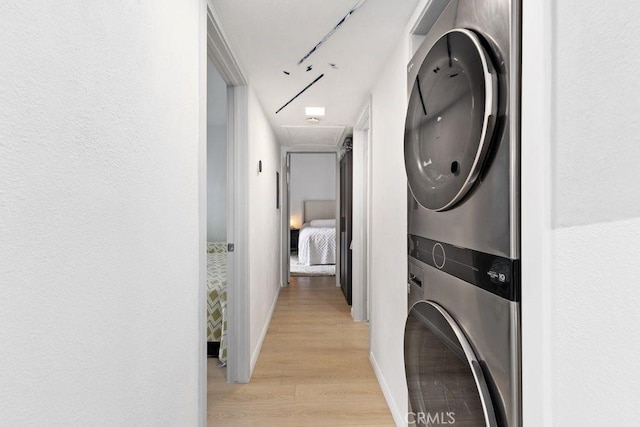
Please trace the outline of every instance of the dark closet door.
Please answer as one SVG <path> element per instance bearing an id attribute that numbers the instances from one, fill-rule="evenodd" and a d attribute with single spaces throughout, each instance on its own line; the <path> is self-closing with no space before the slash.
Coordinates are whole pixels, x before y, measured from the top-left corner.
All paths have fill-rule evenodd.
<path id="1" fill-rule="evenodd" d="M 352 305 L 352 253 L 350 247 L 352 239 L 352 225 L 353 175 L 353 161 L 352 152 L 348 151 L 342 159 L 340 163 L 340 222 L 341 226 L 340 241 L 340 281 L 342 290 L 349 305 Z"/>

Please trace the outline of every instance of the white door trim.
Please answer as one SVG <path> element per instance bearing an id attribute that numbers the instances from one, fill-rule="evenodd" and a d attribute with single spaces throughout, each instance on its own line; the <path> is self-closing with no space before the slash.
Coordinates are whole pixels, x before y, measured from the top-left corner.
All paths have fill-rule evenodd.
<path id="1" fill-rule="evenodd" d="M 354 165 L 354 184 L 358 183 L 359 188 L 354 188 L 354 236 L 357 232 L 353 254 L 353 273 L 352 302 L 352 314 L 355 321 L 369 321 L 369 295 L 370 291 L 369 268 L 370 264 L 369 257 L 369 222 L 370 208 L 369 204 L 370 196 L 370 177 L 369 173 L 370 143 L 370 111 L 371 99 L 369 99 L 359 116 L 354 127 L 353 143 Z M 356 171 L 360 172 L 356 178 Z"/>
<path id="2" fill-rule="evenodd" d="M 198 323 L 198 352 L 197 356 L 198 370 L 198 426 L 203 427 L 207 426 L 207 333 L 206 329 L 207 303 L 207 258 L 206 254 L 207 228 L 207 149 L 207 68 L 208 64 L 207 55 L 207 11 L 206 2 L 202 2 L 200 6 L 199 21 L 199 95 L 199 120 L 198 161 L 198 262 L 199 272 L 197 318 L 201 319 Z"/>
<path id="3" fill-rule="evenodd" d="M 233 86 L 245 86 L 247 83 L 227 41 L 227 36 L 223 29 L 219 24 L 220 23 L 211 0 L 207 1 L 207 47 L 210 57 L 228 85 Z"/>
<path id="4" fill-rule="evenodd" d="M 281 242 L 281 286 L 284 287 L 288 286 L 290 279 L 290 268 L 289 264 L 290 254 L 290 224 L 289 220 L 290 212 L 289 200 L 290 196 L 289 192 L 290 178 L 288 174 L 288 166 L 287 159 L 289 154 L 298 153 L 336 153 L 336 160 L 339 147 L 333 146 L 281 146 L 281 218 L 282 229 Z M 336 218 L 339 218 L 338 202 L 336 204 Z M 339 277 L 338 268 L 338 264 L 336 264 L 336 282 Z M 339 178 L 339 164 L 336 169 Z M 335 200 L 338 200 L 338 193 Z M 336 234 L 338 235 L 338 229 Z"/>
<path id="5" fill-rule="evenodd" d="M 342 231 L 341 210 L 341 203 L 342 199 L 341 190 L 342 186 L 341 177 L 342 179 L 341 170 L 341 152 L 344 142 L 343 136 L 340 140 L 341 141 L 336 150 L 335 169 L 335 189 L 336 211 L 335 218 L 336 216 L 336 251 L 335 274 L 335 281 L 336 287 L 341 287 L 342 252 L 341 235 Z"/>
<path id="6" fill-rule="evenodd" d="M 249 308 L 248 269 L 248 182 L 246 174 L 248 157 L 248 86 L 237 86 L 232 88 L 229 94 L 229 107 L 232 113 L 229 118 L 228 165 L 228 225 L 227 236 L 228 242 L 234 244 L 234 252 L 228 252 L 227 317 L 228 321 L 227 348 L 227 382 L 248 383 L 251 373 L 250 330 Z"/>
<path id="7" fill-rule="evenodd" d="M 553 285 L 552 268 L 553 264 L 552 241 L 552 140 L 553 134 L 552 119 L 554 113 L 552 66 L 553 62 L 554 8 L 552 0 L 544 0 L 535 2 L 522 2 L 522 53 L 521 170 L 521 244 L 522 304 L 521 311 L 522 333 L 522 384 L 523 426 L 553 425 L 552 411 L 554 398 L 553 393 L 552 346 L 552 295 Z"/>
<path id="8" fill-rule="evenodd" d="M 227 299 L 227 352 L 228 356 L 227 369 L 227 382 L 247 383 L 250 378 L 250 352 L 249 293 L 247 281 L 248 276 L 248 214 L 247 210 L 248 182 L 246 173 L 248 138 L 248 92 L 246 80 L 227 42 L 227 38 L 211 0 L 206 0 L 206 55 L 210 56 L 228 87 L 228 100 L 227 201 L 227 243 L 234 243 L 234 252 L 229 252 L 227 258 L 228 274 Z M 200 266 L 205 278 L 202 285 L 205 289 L 204 304 L 206 308 L 206 258 L 204 266 Z M 206 359 L 204 369 L 201 373 L 205 378 L 204 400 L 206 403 Z M 201 340 L 206 346 L 206 332 L 204 321 Z M 206 116 L 205 112 L 205 153 L 204 157 L 206 165 Z M 206 191 L 201 197 L 206 207 Z M 206 94 L 206 74 L 205 83 L 201 91 Z M 203 238 L 206 242 L 206 217 L 205 225 Z M 204 178 L 206 181 L 206 166 L 204 167 Z M 202 319 L 206 319 L 206 309 Z M 202 170 L 200 174 L 201 180 L 203 175 Z"/>
<path id="9" fill-rule="evenodd" d="M 283 150 L 281 146 L 281 154 L 282 158 L 281 163 L 282 186 L 281 193 L 281 220 L 282 224 L 281 246 L 283 249 L 281 259 L 282 263 L 281 280 L 281 286 L 287 286 L 290 282 L 290 256 L 291 250 L 290 231 L 291 227 L 290 218 L 290 158 L 289 153 Z"/>

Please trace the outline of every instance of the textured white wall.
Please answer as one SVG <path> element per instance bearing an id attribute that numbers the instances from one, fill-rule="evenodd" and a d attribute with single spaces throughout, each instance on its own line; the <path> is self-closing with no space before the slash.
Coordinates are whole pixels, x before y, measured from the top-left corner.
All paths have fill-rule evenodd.
<path id="1" fill-rule="evenodd" d="M 280 253 L 279 249 L 280 233 L 280 210 L 276 209 L 276 171 L 280 171 L 280 146 L 259 102 L 254 92 L 249 89 L 249 150 L 248 180 L 249 192 L 249 231 L 248 235 L 249 249 L 250 336 L 251 354 L 251 371 L 255 365 L 278 294 L 280 285 Z M 258 173 L 258 163 L 261 159 L 263 166 L 262 173 Z"/>
<path id="2" fill-rule="evenodd" d="M 638 367 L 640 311 L 640 291 L 638 287 L 640 243 L 640 219 L 592 224 L 585 226 L 556 229 L 554 241 L 555 264 L 553 302 L 553 401 L 553 419 L 555 425 L 636 425 L 640 416 L 640 408 L 632 403 L 640 393 L 640 371 Z"/>
<path id="3" fill-rule="evenodd" d="M 556 3 L 554 79 L 554 113 L 556 118 L 555 171 L 555 224 L 560 227 L 640 217 L 640 197 L 632 189 L 638 179 L 637 172 L 640 149 L 640 73 L 636 72 L 640 64 L 638 45 L 640 38 L 640 5 L 634 0 L 622 0 L 607 6 L 596 0 L 561 0 Z"/>
<path id="4" fill-rule="evenodd" d="M 407 184 L 405 171 L 403 146 L 404 136 L 405 107 L 407 103 L 405 70 L 408 59 L 408 38 L 403 38 L 395 49 L 381 73 L 372 93 L 372 151 L 372 197 L 371 272 L 371 353 L 383 378 L 383 383 L 396 423 L 402 423 L 406 414 L 407 400 L 407 389 L 404 372 L 403 343 L 404 325 L 407 313 L 406 271 L 407 267 L 406 243 L 407 223 Z"/>
<path id="5" fill-rule="evenodd" d="M 3 425 L 194 425 L 198 424 L 199 330 L 199 242 L 198 189 L 200 29 L 201 9 L 199 1 L 84 2 L 75 0 L 42 2 L 0 2 L 0 178 L 0 343 L 0 410 Z"/>
<path id="6" fill-rule="evenodd" d="M 207 64 L 207 240 L 226 242 L 227 238 L 227 111 L 227 85 L 209 58 Z"/>
<path id="7" fill-rule="evenodd" d="M 336 154 L 332 153 L 292 153 L 290 160 L 290 217 L 296 218 L 298 227 L 302 225 L 303 215 L 303 200 L 336 200 Z"/>
<path id="8" fill-rule="evenodd" d="M 637 256 L 640 252 L 640 193 L 637 189 L 637 163 L 640 158 L 640 76 L 636 71 L 640 66 L 637 43 L 640 38 L 640 3 L 628 0 L 606 6 L 596 1 L 562 0 L 556 3 L 554 38 L 556 49 L 553 64 L 554 101 L 551 109 L 554 128 L 553 142 L 554 196 L 553 281 L 550 287 L 553 303 L 551 314 L 553 377 L 553 421 L 557 425 L 634 425 L 640 418 L 640 408 L 630 403 L 640 392 L 640 370 L 637 366 L 637 356 L 640 352 L 637 327 L 640 323 L 640 289 L 637 285 L 640 269 Z"/>

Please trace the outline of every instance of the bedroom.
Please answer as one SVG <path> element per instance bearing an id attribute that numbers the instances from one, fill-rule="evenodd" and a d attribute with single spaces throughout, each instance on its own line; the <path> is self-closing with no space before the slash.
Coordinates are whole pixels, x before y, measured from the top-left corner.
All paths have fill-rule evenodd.
<path id="1" fill-rule="evenodd" d="M 289 236 L 290 246 L 289 272 L 291 276 L 335 276 L 337 248 L 336 239 L 336 231 L 337 157 L 335 152 L 324 153 L 315 152 L 311 153 L 289 153 L 289 205 Z"/>

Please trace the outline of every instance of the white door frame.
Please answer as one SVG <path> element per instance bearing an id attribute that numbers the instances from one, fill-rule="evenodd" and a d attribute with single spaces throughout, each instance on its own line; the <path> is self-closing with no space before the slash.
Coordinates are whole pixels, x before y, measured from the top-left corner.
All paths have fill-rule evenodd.
<path id="1" fill-rule="evenodd" d="M 246 80 L 227 42 L 226 36 L 211 0 L 202 0 L 206 13 L 206 23 L 203 37 L 206 41 L 203 56 L 204 65 L 209 56 L 228 86 L 227 107 L 228 115 L 227 134 L 227 242 L 234 244 L 234 252 L 228 252 L 227 261 L 228 284 L 227 289 L 227 381 L 245 383 L 249 381 L 250 374 L 249 297 L 247 280 L 248 216 L 247 209 L 248 181 L 246 175 L 248 136 L 248 93 Z M 202 142 L 199 178 L 203 182 L 200 186 L 201 224 L 204 224 L 200 238 L 206 247 L 206 65 L 203 85 L 201 81 L 201 94 L 205 94 L 204 99 L 204 123 L 202 123 L 204 137 Z M 206 254 L 201 259 L 201 285 L 204 290 L 202 298 L 204 310 L 201 314 L 202 322 L 200 341 L 206 347 L 206 274 Z M 204 378 L 204 389 L 199 391 L 204 394 L 205 420 L 206 425 L 206 358 L 201 374 Z"/>
<path id="2" fill-rule="evenodd" d="M 290 225 L 289 220 L 290 216 L 289 193 L 289 189 L 290 181 L 288 160 L 289 154 L 300 153 L 305 153 L 309 154 L 316 153 L 332 153 L 336 154 L 336 163 L 337 161 L 339 147 L 333 146 L 281 146 L 281 153 L 281 222 L 282 226 L 281 245 L 281 287 L 287 287 L 290 281 L 290 268 L 289 264 L 290 254 Z M 336 168 L 336 181 L 339 191 L 339 166 L 337 163 Z M 336 278 L 337 286 L 339 286 L 338 262 L 336 265 Z M 339 218 L 339 203 L 336 203 L 336 218 Z M 339 192 L 336 195 L 336 201 L 338 200 Z"/>
<path id="3" fill-rule="evenodd" d="M 370 144 L 371 138 L 370 124 L 371 98 L 361 112 L 354 127 L 353 143 L 354 165 L 354 225 L 353 269 L 352 304 L 352 314 L 355 321 L 368 321 L 370 309 L 370 276 L 369 272 L 370 266 L 370 218 L 371 210 L 370 205 L 371 171 L 370 160 Z"/>
<path id="4" fill-rule="evenodd" d="M 553 71 L 554 41 L 554 2 L 550 0 L 523 2 L 522 6 L 521 153 L 521 277 L 522 367 L 522 409 L 524 425 L 553 425 L 553 385 L 552 340 L 553 334 L 552 316 L 553 300 L 553 231 L 552 227 L 553 197 L 552 173 L 554 94 Z"/>

